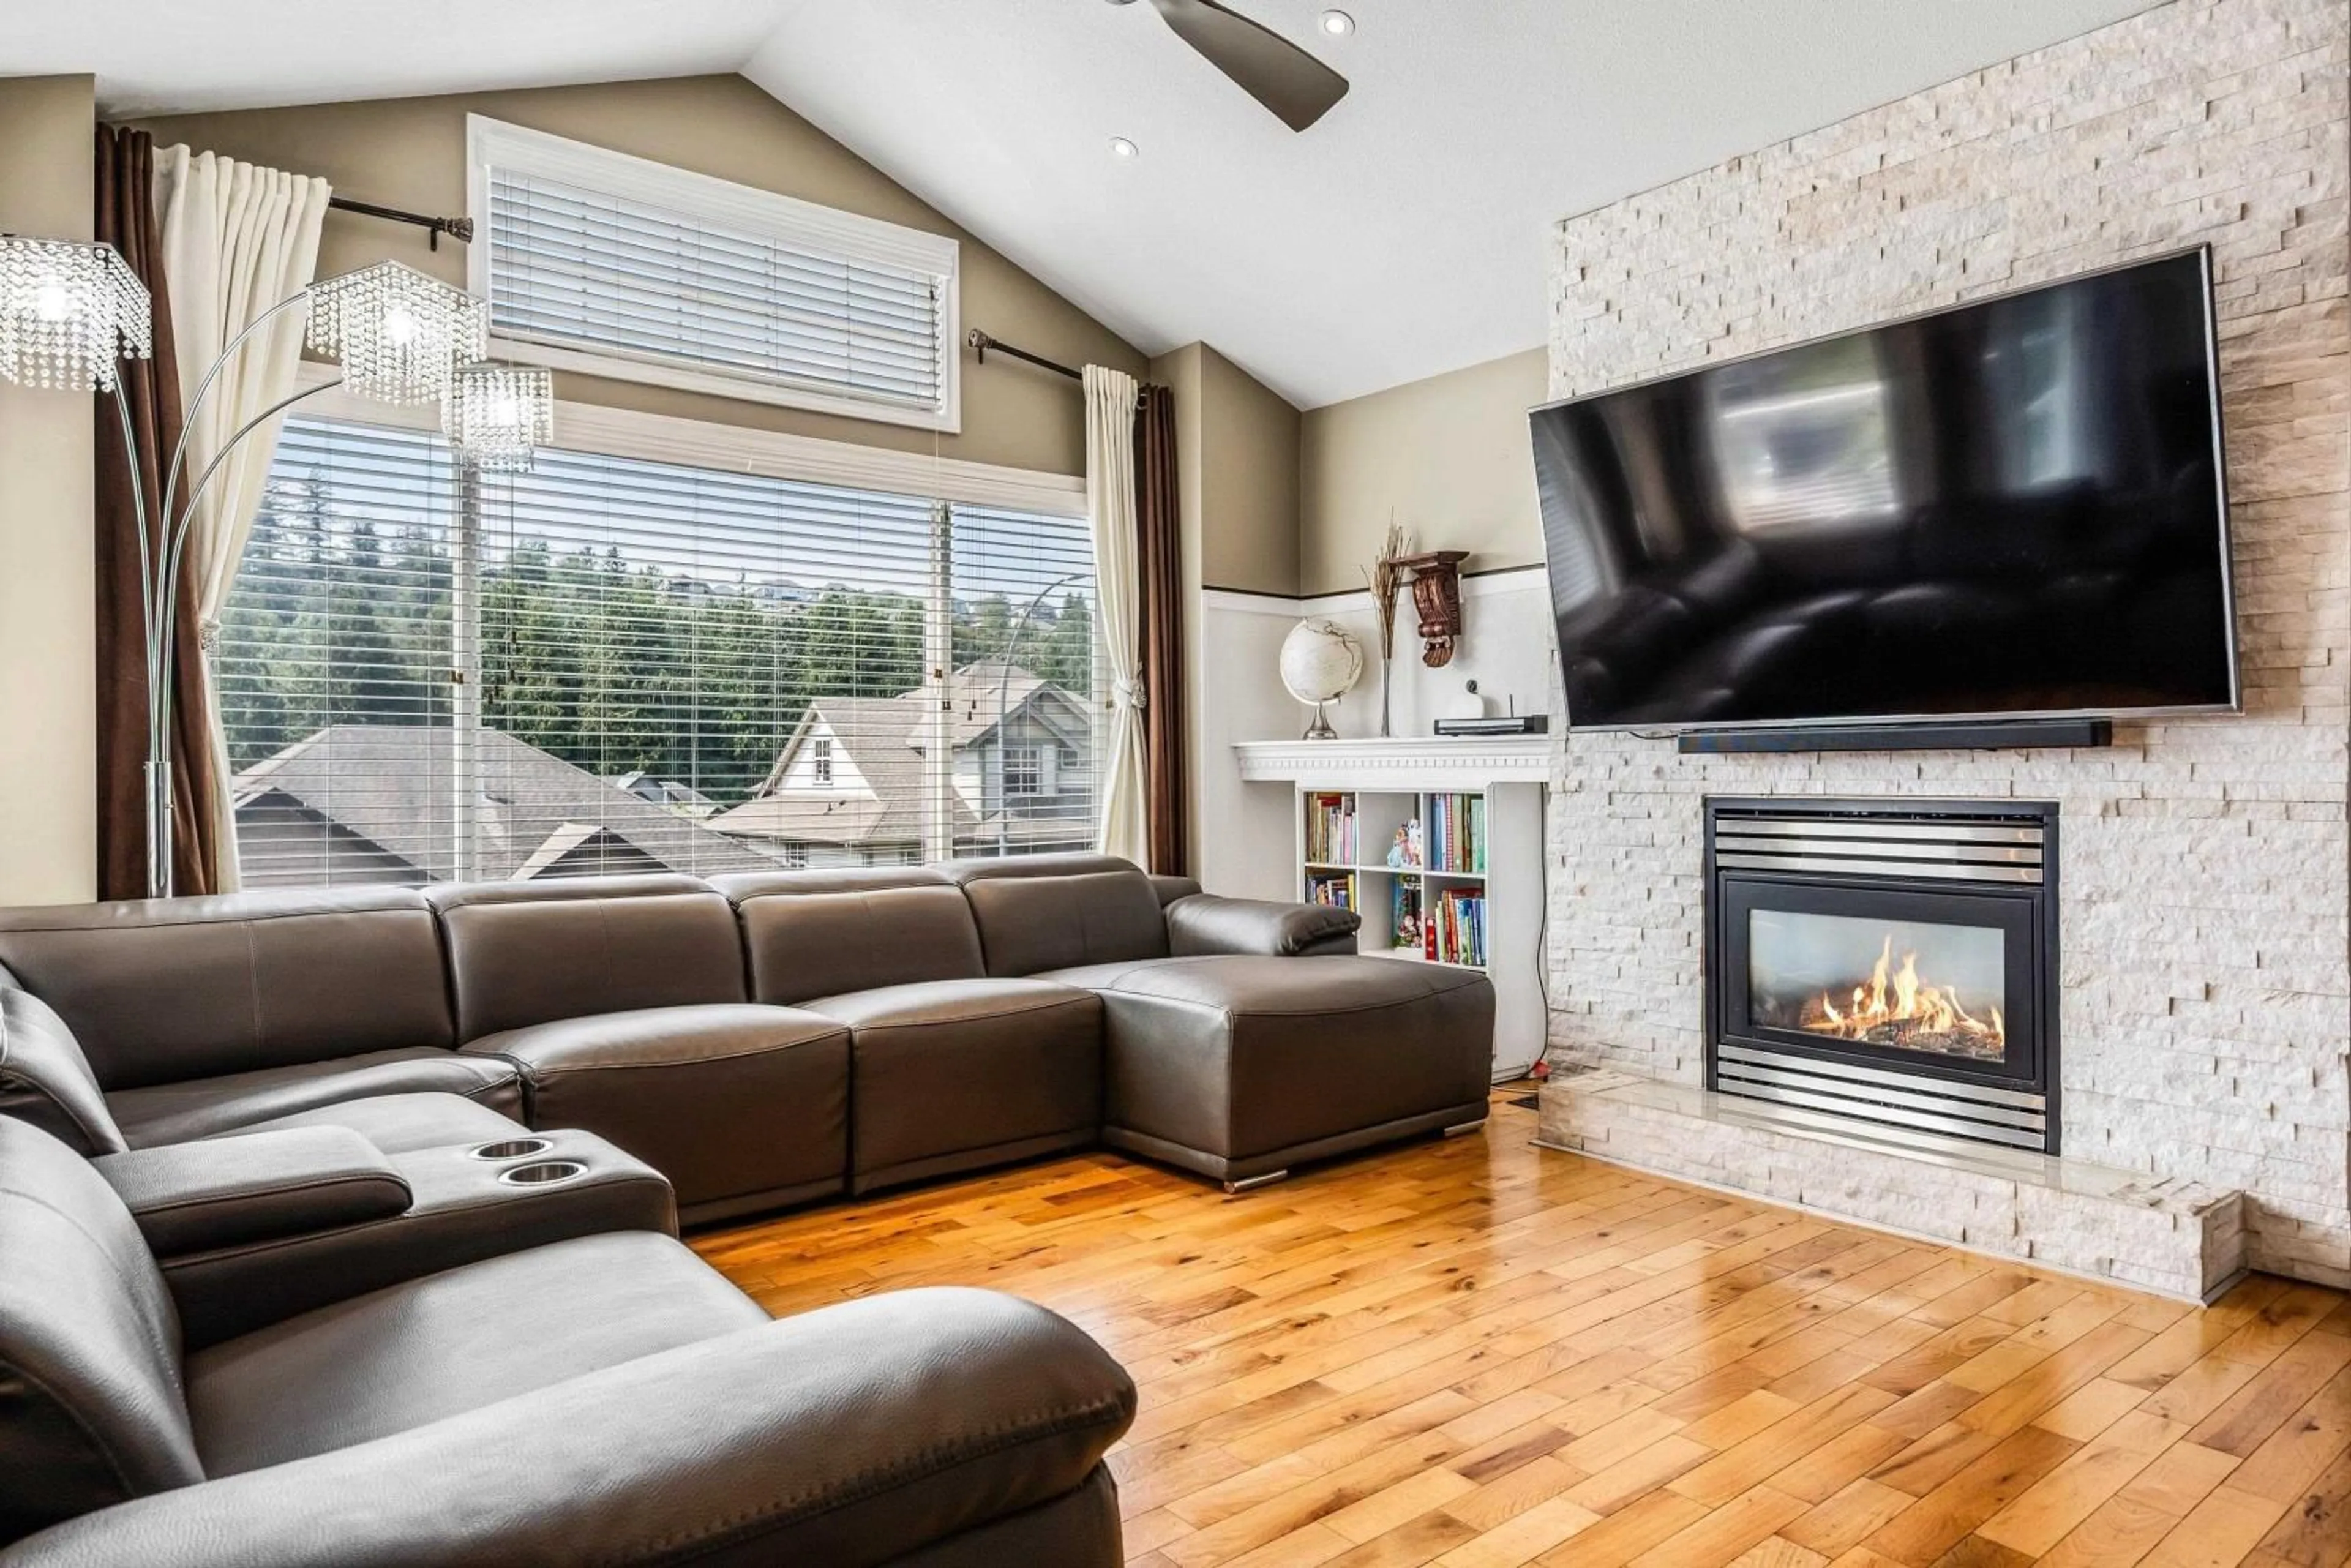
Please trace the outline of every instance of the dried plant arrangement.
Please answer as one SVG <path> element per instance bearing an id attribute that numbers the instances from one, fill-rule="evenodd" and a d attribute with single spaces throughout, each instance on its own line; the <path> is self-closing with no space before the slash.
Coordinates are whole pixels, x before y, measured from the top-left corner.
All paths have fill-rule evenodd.
<path id="1" fill-rule="evenodd" d="M 1377 615 L 1381 660 L 1381 737 L 1391 735 L 1389 691 L 1391 662 L 1395 639 L 1395 609 L 1404 583 L 1405 572 L 1399 562 L 1412 552 L 1409 536 L 1404 528 L 1394 521 L 1393 516 L 1385 532 L 1380 554 L 1364 571 L 1367 589 L 1374 601 Z"/>

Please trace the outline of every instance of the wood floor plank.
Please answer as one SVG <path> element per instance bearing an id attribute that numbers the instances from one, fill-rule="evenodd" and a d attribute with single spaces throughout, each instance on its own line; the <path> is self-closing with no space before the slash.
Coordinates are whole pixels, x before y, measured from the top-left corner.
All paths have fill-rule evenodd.
<path id="1" fill-rule="evenodd" d="M 1052 1306 L 1099 1339 L 1137 1381 L 1140 1419 L 1112 1456 L 1131 1568 L 2341 1568 L 2351 1560 L 2351 1297 L 2255 1275 L 2202 1311 L 1534 1148 L 1532 1115 L 1499 1099 L 1483 1134 L 1391 1149 L 1235 1197 L 1177 1174 L 1104 1154 L 1083 1155 L 695 1237 L 701 1254 L 777 1313 L 928 1284 L 985 1285 Z"/>

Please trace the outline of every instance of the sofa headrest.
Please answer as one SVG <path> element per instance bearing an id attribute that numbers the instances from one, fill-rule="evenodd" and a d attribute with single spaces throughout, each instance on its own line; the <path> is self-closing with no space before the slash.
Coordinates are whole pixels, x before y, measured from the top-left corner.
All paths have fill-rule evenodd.
<path id="1" fill-rule="evenodd" d="M 204 1479 L 185 1400 L 179 1322 L 160 1270 L 122 1200 L 88 1161 L 48 1134 L 25 1123 L 0 1116 L 0 1416 L 7 1423 L 0 1435 L 0 1543 L 99 1509 Z"/>
<path id="2" fill-rule="evenodd" d="M 1160 899 L 1150 878 L 1131 862 L 1117 857 L 1089 854 L 1051 854 L 950 862 L 939 868 L 962 887 L 977 926 L 989 976 L 1011 977 L 1102 963 L 1163 957 L 1168 955 L 1168 938 Z"/>
<path id="3" fill-rule="evenodd" d="M 391 888 L 277 890 L 216 896 L 0 910 L 0 959 L 22 986 L 50 1006 L 78 1041 L 100 1083 L 110 1091 L 313 1061 L 379 1050 L 455 1045 L 434 915 L 414 889 Z"/>
<path id="4" fill-rule="evenodd" d="M 1085 852 L 1057 853 L 959 859 L 940 863 L 936 869 L 948 879 L 964 885 L 985 880 L 1022 879 L 1123 873 L 1140 878 L 1144 874 L 1137 865 L 1120 857 Z"/>
<path id="5" fill-rule="evenodd" d="M 955 885 L 937 868 L 926 866 L 871 866 L 727 873 L 711 878 L 709 883 L 738 907 L 750 900 L 767 897 L 860 893 L 920 887 L 938 888 Z"/>
<path id="6" fill-rule="evenodd" d="M 0 1115 L 16 1116 L 52 1134 L 86 1156 L 120 1153 L 128 1146 L 84 1052 L 57 1015 L 37 997 L 20 988 L 0 987 Z"/>
<path id="7" fill-rule="evenodd" d="M 426 908 L 424 895 L 414 888 L 391 886 L 331 889 L 273 889 L 217 895 L 0 908 L 0 933 L 116 931 L 256 921 L 314 915 L 337 915 L 387 911 L 413 911 Z"/>
<path id="8" fill-rule="evenodd" d="M 496 904 L 599 901 L 713 893 L 711 883 L 680 873 L 543 878 L 534 880 L 440 884 L 426 889 L 423 895 L 435 910 Z"/>
<path id="9" fill-rule="evenodd" d="M 743 1002 L 747 998 L 742 946 L 733 908 L 712 885 L 688 875 L 643 875 L 439 886 L 427 894 L 440 918 L 460 1039 L 469 1041 L 506 1030 L 595 1014 L 664 1007 Z"/>
<path id="10" fill-rule="evenodd" d="M 729 881 L 750 970 L 754 1000 L 788 1006 L 830 996 L 922 982 L 977 978 L 987 973 L 977 927 L 965 891 L 935 873 L 911 868 L 747 874 Z"/>

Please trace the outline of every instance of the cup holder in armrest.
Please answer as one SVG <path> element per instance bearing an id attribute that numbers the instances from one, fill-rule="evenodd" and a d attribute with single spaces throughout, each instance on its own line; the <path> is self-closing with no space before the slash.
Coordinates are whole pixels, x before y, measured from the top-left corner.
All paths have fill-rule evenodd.
<path id="1" fill-rule="evenodd" d="M 497 1141 L 478 1145 L 468 1151 L 472 1158 L 492 1162 L 502 1161 L 542 1154 L 552 1145 L 548 1139 L 536 1137 L 521 1137 Z"/>
<path id="2" fill-rule="evenodd" d="M 587 1167 L 581 1162 L 568 1160 L 547 1160 L 511 1167 L 499 1172 L 496 1179 L 502 1185 L 528 1187 L 541 1186 L 571 1180 L 585 1173 Z"/>

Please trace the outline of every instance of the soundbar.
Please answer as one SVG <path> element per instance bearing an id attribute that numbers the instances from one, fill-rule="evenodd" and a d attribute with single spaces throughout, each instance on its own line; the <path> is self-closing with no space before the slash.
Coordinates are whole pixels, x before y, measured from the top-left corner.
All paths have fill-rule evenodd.
<path id="1" fill-rule="evenodd" d="M 2104 717 L 1841 726 L 1679 732 L 1676 737 L 1678 753 L 1701 755 L 1867 751 L 2097 747 L 2112 744 L 2112 721 Z"/>
<path id="2" fill-rule="evenodd" d="M 1548 732 L 1548 715 L 1536 714 L 1522 716 L 1494 716 L 1474 718 L 1440 718 L 1434 721 L 1433 733 L 1439 737 L 1533 736 Z"/>

